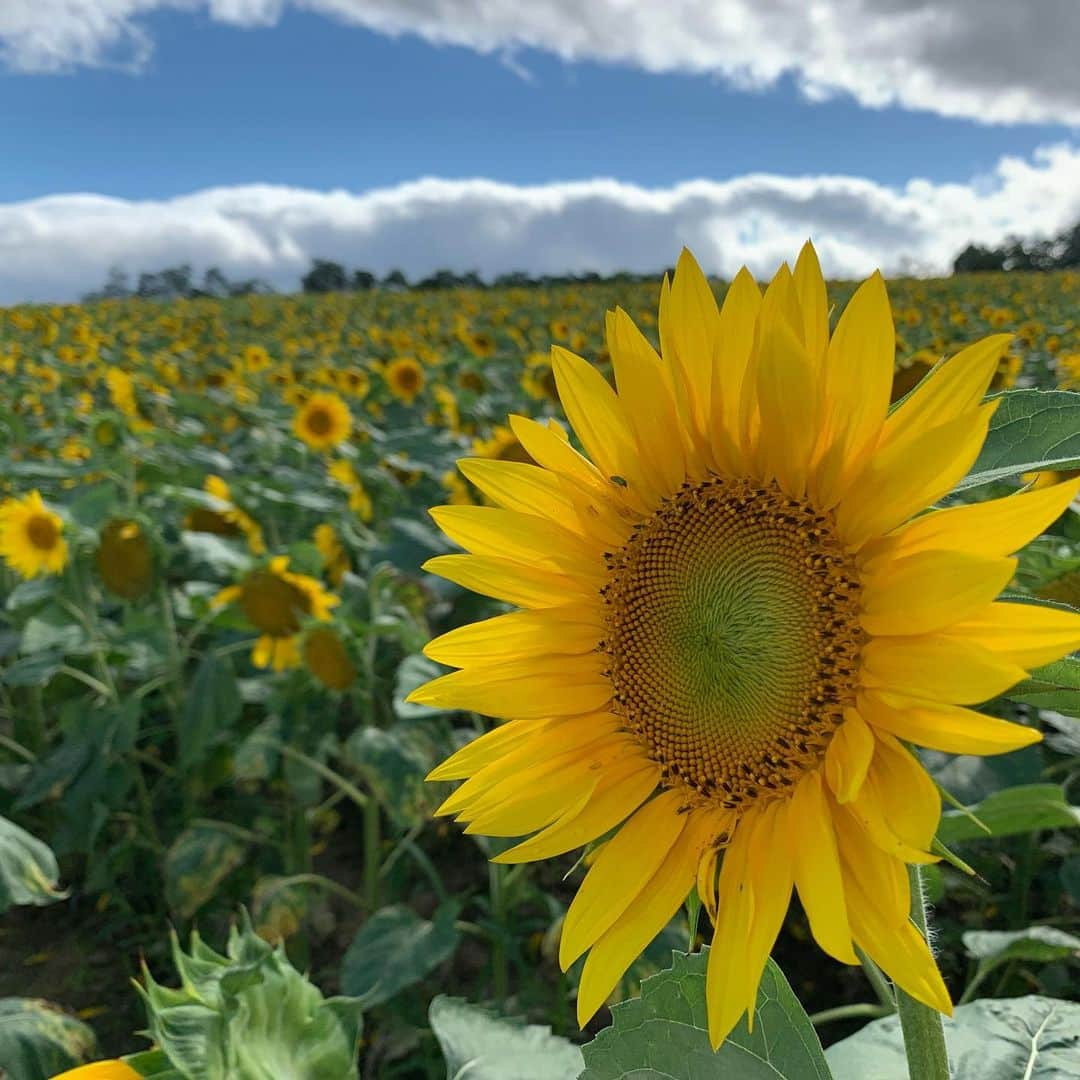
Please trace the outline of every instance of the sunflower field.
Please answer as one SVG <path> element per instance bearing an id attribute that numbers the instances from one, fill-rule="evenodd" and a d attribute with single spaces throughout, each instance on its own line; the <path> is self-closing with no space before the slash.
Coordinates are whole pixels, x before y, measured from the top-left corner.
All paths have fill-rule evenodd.
<path id="1" fill-rule="evenodd" d="M 920 280 L 821 283 L 812 250 L 761 291 L 747 276 L 709 284 L 685 255 L 671 285 L 606 282 L 547 288 L 372 292 L 0 308 L 0 457 L 0 1078 L 228 1080 L 466 1077 L 470 1080 L 941 1077 L 940 1012 L 954 1077 L 1080 1076 L 1080 681 L 1080 337 L 1080 275 L 1007 273 Z M 738 380 L 716 368 L 739 354 Z"/>

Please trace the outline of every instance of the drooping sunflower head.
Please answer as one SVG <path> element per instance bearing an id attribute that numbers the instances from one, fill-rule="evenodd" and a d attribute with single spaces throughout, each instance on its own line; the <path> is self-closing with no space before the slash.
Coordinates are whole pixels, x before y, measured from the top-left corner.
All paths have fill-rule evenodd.
<path id="1" fill-rule="evenodd" d="M 322 451 L 330 449 L 347 439 L 352 429 L 352 417 L 347 405 L 336 393 L 318 392 L 311 395 L 296 411 L 293 423 L 294 434 L 312 449 Z"/>
<path id="2" fill-rule="evenodd" d="M 244 536 L 251 552 L 256 555 L 265 555 L 266 548 L 261 526 L 245 511 L 235 503 L 231 489 L 224 479 L 215 475 L 209 475 L 204 478 L 203 489 L 210 498 L 210 505 L 197 506 L 188 512 L 184 520 L 184 529 L 229 537 Z"/>
<path id="3" fill-rule="evenodd" d="M 34 490 L 22 499 L 9 499 L 0 506 L 0 553 L 11 568 L 20 576 L 27 579 L 43 574 L 60 574 L 68 562 L 68 547 L 63 535 L 64 523 L 60 516 L 46 506 L 38 491 Z"/>
<path id="4" fill-rule="evenodd" d="M 275 671 L 297 666 L 301 659 L 298 642 L 298 636 L 306 620 L 329 621 L 331 609 L 339 603 L 339 599 L 326 591 L 316 578 L 288 571 L 288 556 L 278 556 L 251 571 L 238 583 L 219 592 L 214 599 L 214 605 L 236 604 L 247 620 L 261 635 L 253 649 L 252 660 L 257 667 L 273 667 Z"/>
<path id="5" fill-rule="evenodd" d="M 560 958 L 565 968 L 588 950 L 577 1002 L 582 1023 L 602 1004 L 632 960 L 673 915 L 694 883 L 715 925 L 707 989 L 712 1041 L 718 1044 L 753 1004 L 761 971 L 796 888 L 818 944 L 838 960 L 854 964 L 857 944 L 913 996 L 947 1012 L 950 1000 L 927 946 L 910 923 L 906 862 L 928 862 L 941 806 L 936 787 L 903 740 L 950 752 L 997 753 L 1030 744 L 1039 733 L 971 710 L 1080 643 L 1080 616 L 996 599 L 1016 569 L 1013 554 L 1057 517 L 1080 489 L 1079 482 L 924 514 L 967 473 L 983 444 L 996 403 L 982 401 L 1010 340 L 1001 334 L 969 346 L 938 366 L 890 413 L 896 339 L 884 283 L 876 273 L 856 291 L 831 331 L 825 284 L 809 244 L 792 270 L 784 265 L 763 294 L 745 269 L 735 277 L 720 308 L 707 280 L 686 251 L 660 295 L 658 352 L 621 309 L 608 315 L 605 334 L 616 384 L 566 349 L 553 348 L 552 369 L 577 446 L 558 424 L 511 417 L 511 429 L 530 461 L 469 458 L 460 469 L 493 505 L 440 507 L 431 513 L 446 535 L 468 552 L 431 559 L 428 570 L 521 610 L 452 631 L 427 646 L 430 658 L 458 669 L 413 692 L 412 701 L 485 713 L 507 721 L 452 756 L 431 778 L 465 780 L 442 807 L 475 832 L 525 839 L 498 858 L 511 863 L 558 855 L 614 832 L 592 864 L 564 922 Z"/>
<path id="6" fill-rule="evenodd" d="M 112 519 L 102 528 L 95 557 L 95 564 L 102 581 L 110 592 L 124 599 L 133 600 L 145 594 L 153 583 L 154 571 L 154 549 L 139 521 L 128 519 Z"/>
<path id="7" fill-rule="evenodd" d="M 303 636 L 302 655 L 305 666 L 318 681 L 329 689 L 339 691 L 346 690 L 356 679 L 356 670 L 342 637 L 332 626 L 318 625 L 313 627 Z"/>
<path id="8" fill-rule="evenodd" d="M 422 391 L 425 384 L 425 377 L 423 369 L 417 361 L 410 357 L 399 357 L 386 364 L 383 375 L 391 394 L 400 401 L 410 405 Z"/>

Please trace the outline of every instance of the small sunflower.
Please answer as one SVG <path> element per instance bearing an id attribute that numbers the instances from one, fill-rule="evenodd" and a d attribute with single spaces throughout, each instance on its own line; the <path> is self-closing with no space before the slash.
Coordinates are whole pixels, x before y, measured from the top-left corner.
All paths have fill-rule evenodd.
<path id="1" fill-rule="evenodd" d="M 132 600 L 146 593 L 152 584 L 154 567 L 153 548 L 140 524 L 136 521 L 128 519 L 113 519 L 102 528 L 94 562 L 102 580 L 108 590 L 123 599 Z"/>
<path id="2" fill-rule="evenodd" d="M 305 666 L 317 680 L 329 689 L 340 691 L 347 689 L 356 679 L 356 671 L 348 651 L 338 632 L 331 626 L 319 625 L 311 628 L 303 637 L 302 654 Z"/>
<path id="3" fill-rule="evenodd" d="M 276 672 L 300 664 L 299 636 L 304 620 L 309 618 L 324 622 L 329 620 L 331 608 L 340 602 L 337 597 L 325 591 L 318 579 L 288 571 L 288 556 L 272 558 L 268 565 L 254 569 L 238 584 L 228 587 L 217 594 L 212 604 L 218 606 L 235 603 L 261 635 L 253 648 L 252 661 L 259 668 L 272 667 Z"/>
<path id="4" fill-rule="evenodd" d="M 347 405 L 337 394 L 328 392 L 313 393 L 298 409 L 293 420 L 293 432 L 310 448 L 321 451 L 330 449 L 347 439 L 352 429 L 352 417 Z"/>
<path id="5" fill-rule="evenodd" d="M 425 384 L 425 375 L 422 367 L 415 359 L 408 357 L 399 357 L 386 364 L 383 375 L 391 394 L 396 398 L 406 404 L 411 404 L 422 391 Z"/>
<path id="6" fill-rule="evenodd" d="M 461 669 L 414 691 L 411 701 L 503 717 L 508 721 L 456 753 L 429 778 L 465 781 L 440 808 L 479 834 L 527 838 L 497 858 L 506 864 L 548 858 L 611 835 L 592 863 L 564 920 L 559 958 L 564 970 L 587 952 L 578 995 L 578 1019 L 584 1025 L 695 885 L 715 926 L 706 982 L 710 1039 L 716 1047 L 753 1006 L 762 970 L 796 889 L 818 945 L 841 962 L 855 964 L 858 945 L 912 997 L 946 1013 L 952 1005 L 927 943 L 911 923 L 907 863 L 927 863 L 940 814 L 938 789 L 904 741 L 955 753 L 998 754 L 1036 742 L 1039 732 L 971 710 L 1080 644 L 1080 615 L 995 599 L 1015 573 L 1014 553 L 1064 512 L 1080 482 L 924 513 L 967 473 L 982 446 L 996 402 L 982 402 L 1010 338 L 991 336 L 948 359 L 889 414 L 896 338 L 884 282 L 877 273 L 855 292 L 830 338 L 826 291 L 814 250 L 807 244 L 792 273 L 785 263 L 763 295 L 746 269 L 737 274 L 719 311 L 709 283 L 687 251 L 660 296 L 659 355 L 622 310 L 609 314 L 606 333 L 617 388 L 581 358 L 555 347 L 553 366 L 564 408 L 585 453 L 576 451 L 558 426 L 514 416 L 511 427 L 535 464 L 484 459 L 462 462 L 462 472 L 497 505 L 433 510 L 440 529 L 470 553 L 435 557 L 429 571 L 522 609 L 452 631 L 427 646 L 430 658 Z"/>
<path id="7" fill-rule="evenodd" d="M 27 579 L 43 574 L 60 574 L 68 562 L 68 547 L 63 535 L 64 525 L 61 517 L 46 506 L 38 491 L 34 490 L 22 499 L 8 499 L 0 507 L 0 553 L 13 571 Z"/>
<path id="8" fill-rule="evenodd" d="M 184 518 L 184 528 L 191 531 L 230 537 L 244 536 L 253 555 L 263 555 L 267 551 L 261 527 L 255 520 L 235 503 L 228 483 L 221 477 L 209 474 L 204 480 L 203 489 L 217 504 L 214 508 L 202 506 L 192 509 Z"/>

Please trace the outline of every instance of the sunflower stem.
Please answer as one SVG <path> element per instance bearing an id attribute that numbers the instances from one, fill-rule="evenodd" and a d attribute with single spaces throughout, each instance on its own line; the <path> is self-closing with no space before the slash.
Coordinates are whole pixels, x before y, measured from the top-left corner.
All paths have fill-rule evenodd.
<path id="1" fill-rule="evenodd" d="M 890 1012 L 896 1012 L 896 998 L 891 984 L 873 960 L 856 945 L 855 951 L 866 976 L 882 1005 L 888 1008 Z"/>
<path id="2" fill-rule="evenodd" d="M 950 1072 L 941 1014 L 936 1010 L 914 999 L 897 986 L 896 999 L 911 1080 L 949 1080 Z M 922 935 L 927 938 L 927 916 L 921 874 L 918 865 L 908 865 L 908 872 L 911 889 L 911 918 Z"/>

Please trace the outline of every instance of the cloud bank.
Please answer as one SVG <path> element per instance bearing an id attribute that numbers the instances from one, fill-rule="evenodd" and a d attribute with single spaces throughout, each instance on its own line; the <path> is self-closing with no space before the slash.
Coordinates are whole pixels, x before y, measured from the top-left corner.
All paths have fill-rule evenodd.
<path id="1" fill-rule="evenodd" d="M 0 205 L 0 303 L 73 299 L 102 284 L 112 265 L 133 273 L 189 262 L 199 271 L 216 264 L 230 277 L 262 277 L 281 289 L 294 289 L 312 257 L 328 258 L 381 274 L 398 267 L 414 278 L 444 267 L 488 276 L 519 269 L 535 273 L 653 271 L 672 264 L 683 244 L 690 246 L 708 270 L 728 277 L 744 264 L 761 277 L 795 254 L 807 235 L 815 239 L 826 273 L 836 277 L 864 275 L 879 265 L 888 272 L 943 273 L 966 242 L 997 243 L 1010 233 L 1051 235 L 1080 220 L 1080 147 L 1062 144 L 1041 149 L 1031 160 L 1003 157 L 992 174 L 961 185 L 915 179 L 898 189 L 850 176 L 788 177 L 756 173 L 722 182 L 695 180 L 652 190 L 608 179 L 520 187 L 491 181 L 423 179 L 369 192 L 321 191 L 266 185 L 219 187 L 160 201 L 130 201 L 89 194 L 66 194 Z"/>
<path id="2" fill-rule="evenodd" d="M 82 66 L 118 66 L 137 71 L 154 49 L 147 16 L 158 10 L 185 11 L 239 27 L 273 27 L 290 7 L 391 36 L 411 34 L 435 44 L 466 47 L 484 54 L 508 54 L 529 47 L 567 59 L 624 64 L 652 72 L 684 72 L 713 75 L 744 88 L 765 88 L 788 74 L 811 100 L 843 93 L 870 107 L 892 105 L 989 122 L 1053 122 L 1080 126 L 1080 64 L 1076 64 L 1076 44 L 1080 39 L 1080 5 L 1074 0 L 1042 0 L 1027 4 L 1009 0 L 673 0 L 662 3 L 628 3 L 624 0 L 428 0 L 4 0 L 0 5 L 0 60 L 19 72 L 56 72 Z"/>

